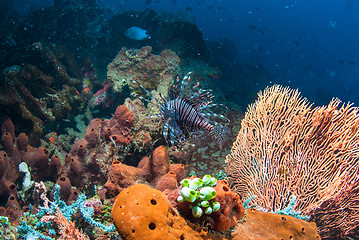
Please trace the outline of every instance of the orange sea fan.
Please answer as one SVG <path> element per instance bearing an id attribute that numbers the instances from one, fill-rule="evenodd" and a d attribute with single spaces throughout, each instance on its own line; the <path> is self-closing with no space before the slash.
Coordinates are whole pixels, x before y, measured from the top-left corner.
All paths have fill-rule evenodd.
<path id="1" fill-rule="evenodd" d="M 294 209 L 310 217 L 314 210 L 321 208 L 330 200 L 341 196 L 341 191 L 359 180 L 358 170 L 359 158 L 358 108 L 354 107 L 350 104 L 340 105 L 339 99 L 334 99 L 326 106 L 313 108 L 306 99 L 301 97 L 298 91 L 276 85 L 260 91 L 257 101 L 249 107 L 241 124 L 241 128 L 230 152 L 226 159 L 227 166 L 226 170 L 234 190 L 245 200 L 252 196 L 257 195 L 251 202 L 267 210 L 276 211 L 286 207 L 292 194 L 296 195 L 297 199 Z M 358 201 L 355 212 L 359 214 Z"/>

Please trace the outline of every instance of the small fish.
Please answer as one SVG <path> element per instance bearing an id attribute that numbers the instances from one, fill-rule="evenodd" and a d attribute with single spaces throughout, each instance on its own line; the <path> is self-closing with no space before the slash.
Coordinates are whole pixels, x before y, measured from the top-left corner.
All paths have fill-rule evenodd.
<path id="1" fill-rule="evenodd" d="M 57 133 L 56 132 L 52 132 L 53 137 L 52 135 L 49 139 L 50 144 L 55 144 L 55 143 L 57 140 Z"/>
<path id="2" fill-rule="evenodd" d="M 250 24 L 249 26 L 248 24 L 248 28 L 251 30 L 254 30 L 258 28 L 254 25 L 252 24 Z"/>
<path id="3" fill-rule="evenodd" d="M 56 137 L 52 136 L 54 137 L 50 137 L 49 140 L 51 144 L 54 144 L 56 141 L 57 140 Z"/>
<path id="4" fill-rule="evenodd" d="M 141 28 L 134 26 L 126 30 L 125 33 L 126 37 L 130 38 L 128 39 L 139 40 L 150 39 L 151 37 L 151 36 L 147 34 L 147 30 L 145 30 Z"/>
<path id="5" fill-rule="evenodd" d="M 84 88 L 83 91 L 84 93 L 88 93 L 90 90 L 90 88 L 88 87 Z"/>

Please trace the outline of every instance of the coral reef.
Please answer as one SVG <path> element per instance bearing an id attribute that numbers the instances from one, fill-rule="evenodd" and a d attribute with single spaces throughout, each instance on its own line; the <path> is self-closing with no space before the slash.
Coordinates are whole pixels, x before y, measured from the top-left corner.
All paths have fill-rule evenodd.
<path id="1" fill-rule="evenodd" d="M 10 158 L 9 158 L 7 153 L 4 151 L 0 151 L 0 194 L 1 198 L 7 198 L 9 197 L 11 193 L 16 193 L 16 188 L 15 181 L 16 181 L 18 177 L 18 173 L 16 169 L 17 168 L 12 167 L 15 165 L 16 167 L 16 164 L 12 163 Z"/>
<path id="2" fill-rule="evenodd" d="M 119 233 L 127 240 L 136 239 L 136 240 L 145 239 L 167 239 L 224 239 L 224 238 L 215 237 L 205 229 L 195 226 L 190 227 L 191 225 L 189 224 L 180 216 L 176 212 L 171 206 L 166 197 L 162 192 L 151 188 L 146 185 L 138 184 L 125 189 L 117 196 L 112 211 L 112 216 L 114 220 L 114 223 Z"/>
<path id="3" fill-rule="evenodd" d="M 92 239 L 99 240 L 122 239 L 235 239 L 257 234 L 256 238 L 272 238 L 261 231 L 265 228 L 275 228 L 276 237 L 301 239 L 318 237 L 314 224 L 303 222 L 287 216 L 248 210 L 246 215 L 240 197 L 248 198 L 255 194 L 259 196 L 251 202 L 269 210 L 287 210 L 293 207 L 307 215 L 318 224 L 320 233 L 327 239 L 358 236 L 358 186 L 356 154 L 358 121 L 356 121 L 357 109 L 347 106 L 339 108 L 338 101 L 333 100 L 329 106 L 313 110 L 295 94 L 289 93 L 289 100 L 281 96 L 268 99 L 272 104 L 284 101 L 284 106 L 266 104 L 258 113 L 259 122 L 244 121 L 241 132 L 251 145 L 245 149 L 247 155 L 233 151 L 227 158 L 229 179 L 240 196 L 229 188 L 226 175 L 222 171 L 229 144 L 221 151 L 204 136 L 197 134 L 183 144 L 183 149 L 167 148 L 162 132 L 164 121 L 158 115 L 155 100 L 143 99 L 149 92 L 160 100 L 176 90 L 173 85 L 176 77 L 192 70 L 197 82 L 188 84 L 188 97 L 193 97 L 192 90 L 200 85 L 203 89 L 196 91 L 199 97 L 204 88 L 218 90 L 220 85 L 232 86 L 227 79 L 235 79 L 222 71 L 222 67 L 241 66 L 235 74 L 242 78 L 260 70 L 257 81 L 245 81 L 249 84 L 264 84 L 259 78 L 266 75 L 262 66 L 252 67 L 234 60 L 235 48 L 218 46 L 223 62 L 221 70 L 208 66 L 209 53 L 202 34 L 197 27 L 177 14 L 158 14 L 152 10 L 123 12 L 112 17 L 106 8 L 94 0 L 55 0 L 54 5 L 30 12 L 21 22 L 5 16 L 5 29 L 0 29 L 3 49 L 0 53 L 1 82 L 0 91 L 1 148 L 0 153 L 0 238 L 23 239 Z M 221 180 L 196 190 L 200 200 L 192 204 L 177 201 L 183 189 L 178 185 L 189 172 L 193 175 L 211 174 Z M 134 25 L 147 30 L 151 38 L 142 40 L 129 39 L 125 35 L 126 30 Z M 212 105 L 212 101 L 228 105 L 223 95 L 216 92 L 213 98 L 197 108 Z M 219 112 L 237 122 L 240 116 L 236 108 Z M 228 163 L 240 157 L 247 168 Z M 14 9 L 6 3 L 1 11 L 8 15 Z M 253 96 L 253 90 L 243 88 L 234 90 L 248 92 L 245 96 Z M 292 105 L 305 107 L 294 112 L 293 118 L 290 111 Z M 201 203 L 203 215 L 193 213 Z M 292 193 L 298 196 L 297 202 L 288 200 Z M 275 172 L 263 171 L 270 163 Z M 113 203 L 112 216 L 120 237 L 112 223 L 111 209 Z M 271 135 L 255 126 L 276 133 Z M 259 134 L 261 139 L 257 142 L 253 139 Z M 265 179 L 275 186 L 273 191 Z M 230 235 L 240 220 L 234 235 Z M 247 182 L 239 182 L 248 175 Z M 273 125 L 267 118 L 278 122 Z M 150 91 L 145 92 L 140 84 Z"/>
<path id="4" fill-rule="evenodd" d="M 241 222 L 236 226 L 232 235 L 234 240 L 240 240 L 263 239 L 269 240 L 280 239 L 291 239 L 308 240 L 321 239 L 317 232 L 316 224 L 312 222 L 308 222 L 289 216 L 282 215 L 274 213 L 265 212 L 261 212 L 253 208 L 251 208 L 246 210 L 245 220 Z"/>
<path id="5" fill-rule="evenodd" d="M 349 209 L 358 209 L 358 201 L 346 199 L 358 190 L 358 170 L 359 165 L 357 152 L 358 140 L 358 113 L 359 109 L 347 104 L 340 105 L 340 100 L 334 99 L 326 106 L 311 108 L 310 104 L 297 91 L 279 86 L 274 86 L 266 89 L 260 94 L 258 100 L 249 107 L 231 152 L 227 157 L 226 161 L 228 165 L 226 170 L 233 188 L 244 200 L 257 195 L 251 202 L 267 210 L 274 211 L 284 209 L 289 204 L 291 196 L 296 196 L 297 200 L 294 206 L 294 210 L 308 216 L 313 220 L 318 220 L 319 233 L 329 237 L 330 233 L 325 229 L 338 228 L 337 223 L 342 229 L 343 237 L 356 231 L 358 224 L 358 218 L 353 215 L 350 222 L 345 212 Z M 323 213 L 326 217 L 326 221 L 321 221 Z M 334 236 L 338 232 L 330 231 Z M 333 208 L 334 202 L 339 205 Z M 345 195 L 342 190 L 348 191 Z M 335 214 L 330 213 L 335 209 Z"/>
<path id="6" fill-rule="evenodd" d="M 59 170 L 61 166 L 61 163 L 56 155 L 52 156 L 50 162 L 49 159 L 50 157 L 47 149 L 43 147 L 33 147 L 29 144 L 29 140 L 26 134 L 21 133 L 15 138 L 14 127 L 13 122 L 9 119 L 2 123 L 1 134 L 2 132 L 1 143 L 5 151 L 10 159 L 10 166 L 18 171 L 18 166 L 21 162 L 25 162 L 27 166 L 31 168 L 31 178 L 36 180 L 40 180 L 46 177 L 52 177 L 56 180 L 56 175 Z"/>
<path id="7" fill-rule="evenodd" d="M 42 147 L 35 148 L 29 145 L 29 140 L 25 133 L 20 133 L 16 138 L 14 131 L 14 126 L 10 119 L 8 119 L 2 124 L 1 131 L 2 134 L 1 141 L 4 151 L 1 151 L 1 163 L 4 168 L 1 168 L 1 172 L 2 190 L 0 194 L 1 197 L 8 197 L 10 192 L 14 192 L 16 197 L 16 187 L 15 183 L 18 178 L 19 171 L 18 167 L 21 162 L 24 162 L 31 170 L 31 178 L 35 180 L 40 180 L 46 177 L 52 177 L 56 180 L 57 173 L 61 167 L 61 163 L 56 155 L 52 156 L 49 162 L 49 154 L 46 148 Z"/>
<path id="8" fill-rule="evenodd" d="M 131 133 L 131 129 L 134 123 L 134 118 L 132 114 L 125 105 L 120 105 L 111 119 L 93 119 L 85 129 L 85 134 L 83 138 L 77 140 L 74 144 L 71 150 L 65 159 L 65 163 L 61 171 L 61 177 L 65 176 L 69 178 L 72 185 L 81 188 L 90 186 L 105 181 L 108 170 L 108 165 L 115 160 L 122 160 L 127 154 L 126 146 L 130 144 L 133 138 Z"/>
<path id="9" fill-rule="evenodd" d="M 239 197 L 236 193 L 230 190 L 228 183 L 224 180 L 218 180 L 216 185 L 213 188 L 217 194 L 213 201 L 215 202 L 219 202 L 221 206 L 219 210 L 208 215 L 204 214 L 202 217 L 198 218 L 194 217 L 192 213 L 189 202 L 179 202 L 171 201 L 171 199 L 177 199 L 179 195 L 178 190 L 173 191 L 172 193 L 168 194 L 168 197 L 173 206 L 177 208 L 180 213 L 188 219 L 194 222 L 201 223 L 205 223 L 205 225 L 217 231 L 225 231 L 232 227 L 236 225 L 239 220 L 243 218 L 245 210 Z"/>
<path id="10" fill-rule="evenodd" d="M 68 205 L 60 198 L 60 185 L 55 185 L 53 193 L 53 197 L 52 202 L 47 196 L 47 190 L 43 182 L 35 184 L 36 193 L 40 196 L 38 200 L 42 200 L 42 205 L 37 208 L 35 213 L 28 212 L 24 214 L 21 223 L 18 227 L 18 233 L 22 239 L 39 238 L 48 240 L 59 239 L 90 239 L 89 236 L 94 239 L 93 233 L 98 232 L 106 233 L 115 231 L 115 228 L 113 224 L 103 223 L 95 220 L 94 216 L 99 214 L 95 214 L 95 207 L 98 212 L 102 212 L 93 200 L 89 199 L 88 200 L 84 194 L 79 195 L 76 201 Z M 70 219 L 76 215 L 76 219 L 82 219 L 76 224 Z M 86 234 L 77 228 L 80 224 L 86 232 Z"/>
<path id="11" fill-rule="evenodd" d="M 116 91 L 123 91 L 124 86 L 128 85 L 132 88 L 139 88 L 138 83 L 143 85 L 147 89 L 151 90 L 156 89 L 167 97 L 168 90 L 172 84 L 176 76 L 180 61 L 177 55 L 173 52 L 169 50 L 164 50 L 158 55 L 151 54 L 153 47 L 147 46 L 140 49 L 129 49 L 123 48 L 112 62 L 108 65 L 107 78 L 114 83 L 113 89 Z"/>
<path id="12" fill-rule="evenodd" d="M 110 197 L 114 197 L 122 191 L 123 189 L 139 183 L 144 183 L 163 191 L 169 192 L 177 188 L 178 184 L 184 173 L 184 166 L 181 164 L 170 164 L 169 156 L 167 150 L 164 146 L 160 146 L 155 149 L 149 157 L 144 157 L 136 167 L 125 165 L 118 161 L 114 161 L 110 167 L 109 172 L 109 176 L 105 186 L 107 193 Z"/>
<path id="13" fill-rule="evenodd" d="M 75 61 L 71 54 L 67 54 L 67 50 L 53 45 L 45 45 L 39 42 L 35 42 L 32 46 L 30 53 L 34 55 L 34 59 L 38 59 L 29 64 L 11 66 L 5 69 L 3 73 L 5 80 L 1 83 L 0 100 L 0 108 L 3 112 L 1 117 L 7 116 L 15 120 L 15 125 L 20 126 L 24 125 L 26 128 L 30 129 L 29 133 L 30 143 L 39 145 L 39 139 L 43 132 L 43 127 L 45 122 L 53 122 L 68 116 L 70 112 L 75 112 L 79 110 L 83 101 L 82 97 L 77 92 L 75 85 L 79 83 L 78 78 L 70 77 L 66 68 L 59 59 L 65 60 L 68 59 L 68 69 L 73 69 L 74 75 L 79 76 Z"/>
<path id="14" fill-rule="evenodd" d="M 128 98 L 125 100 L 125 104 L 128 108 L 133 114 L 135 119 L 134 124 L 132 131 L 134 136 L 133 143 L 135 150 L 141 152 L 145 152 L 150 149 L 154 146 L 155 142 L 159 141 L 162 137 L 162 132 L 163 124 L 160 117 L 151 114 L 151 108 L 146 108 L 142 102 L 138 98 L 132 101 L 132 100 Z"/>
<path id="15" fill-rule="evenodd" d="M 55 180 L 61 167 L 61 163 L 56 155 L 54 155 L 50 158 L 49 153 L 46 148 L 42 147 L 35 148 L 29 145 L 29 140 L 25 133 L 20 133 L 16 138 L 14 130 L 14 126 L 10 119 L 8 119 L 1 125 L 1 144 L 4 150 L 0 152 L 0 215 L 8 216 L 13 223 L 17 223 L 20 215 L 28 208 L 25 202 L 28 200 L 34 180 L 37 181 L 47 178 L 49 180 Z M 21 168 L 21 172 L 19 172 L 19 167 L 25 163 L 25 167 Z M 26 168 L 29 167 L 30 171 Z"/>

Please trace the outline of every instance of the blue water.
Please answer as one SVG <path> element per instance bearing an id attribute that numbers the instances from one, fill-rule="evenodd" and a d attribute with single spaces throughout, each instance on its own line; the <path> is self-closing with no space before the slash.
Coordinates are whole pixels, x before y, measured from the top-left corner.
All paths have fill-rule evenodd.
<path id="1" fill-rule="evenodd" d="M 225 0 L 221 1 L 159 0 L 133 0 L 129 1 L 107 0 L 101 0 L 100 4 L 110 9 L 114 13 L 120 13 L 127 10 L 142 10 L 150 8 L 160 12 L 165 10 L 195 23 L 202 32 L 204 37 L 208 42 L 229 42 L 234 45 L 235 58 L 228 61 L 240 61 L 256 66 L 263 66 L 271 77 L 264 85 L 278 83 L 295 88 L 299 88 L 303 95 L 316 104 L 327 104 L 332 97 L 337 97 L 343 101 L 350 101 L 359 106 L 359 91 L 357 84 L 359 77 L 359 17 L 359 1 L 355 0 L 323 0 L 281 1 L 269 0 L 233 1 Z M 19 6 L 19 12 L 23 13 L 32 8 L 51 5 L 51 1 L 38 1 L 30 2 L 22 0 L 14 3 Z M 223 80 L 225 84 L 234 84 L 240 87 L 241 81 L 235 79 Z M 258 89 L 251 89 L 252 92 L 264 88 L 262 84 L 253 82 L 253 86 L 258 85 Z"/>
<path id="2" fill-rule="evenodd" d="M 332 0 L 321 1 L 317 0 L 288 1 L 262 0 L 240 1 L 191 1 L 187 0 L 175 1 L 154 0 L 150 1 L 126 1 L 103 0 L 100 2 L 116 10 L 143 10 L 147 8 L 170 11 L 185 16 L 189 19 L 194 19 L 207 41 L 219 41 L 226 37 L 236 45 L 236 58 L 247 63 L 263 65 L 277 83 L 300 89 L 303 95 L 316 104 L 327 104 L 332 97 L 337 97 L 344 101 L 350 101 L 359 106 L 359 91 L 357 83 L 359 79 L 359 1 L 353 0 L 340 1 Z"/>

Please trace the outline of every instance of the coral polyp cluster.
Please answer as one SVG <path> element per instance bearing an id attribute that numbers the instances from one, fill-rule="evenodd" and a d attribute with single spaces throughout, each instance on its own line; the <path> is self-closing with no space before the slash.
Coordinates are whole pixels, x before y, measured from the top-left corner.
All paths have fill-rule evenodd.
<path id="1" fill-rule="evenodd" d="M 216 185 L 217 179 L 209 175 L 205 175 L 202 179 L 198 178 L 188 179 L 184 179 L 179 183 L 182 185 L 181 194 L 177 199 L 178 203 L 179 202 L 187 201 L 191 203 L 190 208 L 192 208 L 192 213 L 195 218 L 200 218 L 204 213 L 208 215 L 219 210 L 220 208 L 220 203 L 213 201 L 217 194 L 216 190 L 212 187 Z"/>

